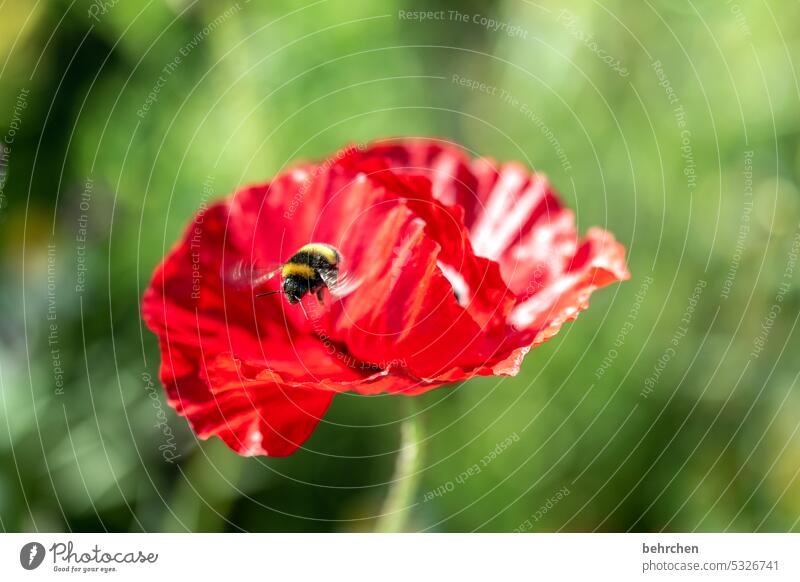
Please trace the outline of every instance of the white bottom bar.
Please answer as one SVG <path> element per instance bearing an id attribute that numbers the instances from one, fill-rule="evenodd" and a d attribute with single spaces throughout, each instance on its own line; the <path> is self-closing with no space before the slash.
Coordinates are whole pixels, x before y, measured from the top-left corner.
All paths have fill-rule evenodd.
<path id="1" fill-rule="evenodd" d="M 545 580 L 703 580 L 800 581 L 800 534 L 315 534 L 32 534 L 0 535 L 0 580 L 96 579 L 138 581 L 150 576 L 159 581 L 173 575 L 187 581 L 228 581 L 239 575 L 264 580 L 373 582 L 447 580 Z"/>

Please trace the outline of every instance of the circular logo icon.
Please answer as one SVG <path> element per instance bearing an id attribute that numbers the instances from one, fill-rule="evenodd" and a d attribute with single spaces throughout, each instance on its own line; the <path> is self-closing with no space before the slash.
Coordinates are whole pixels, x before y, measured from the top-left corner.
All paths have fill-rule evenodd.
<path id="1" fill-rule="evenodd" d="M 20 552 L 20 562 L 23 568 L 27 570 L 32 570 L 41 565 L 45 557 L 45 549 L 43 545 L 37 542 L 29 542 L 23 546 Z"/>

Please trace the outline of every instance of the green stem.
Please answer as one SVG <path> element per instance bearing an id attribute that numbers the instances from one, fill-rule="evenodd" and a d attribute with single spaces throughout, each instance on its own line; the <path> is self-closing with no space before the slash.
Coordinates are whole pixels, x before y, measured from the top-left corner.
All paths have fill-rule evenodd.
<path id="1" fill-rule="evenodd" d="M 413 405 L 412 398 L 408 397 L 410 403 L 408 416 L 401 425 L 401 436 L 399 453 L 396 459 L 395 468 L 390 487 L 376 524 L 375 530 L 379 532 L 400 532 L 405 530 L 412 508 L 416 505 L 414 501 L 421 471 L 423 430 L 420 414 Z"/>

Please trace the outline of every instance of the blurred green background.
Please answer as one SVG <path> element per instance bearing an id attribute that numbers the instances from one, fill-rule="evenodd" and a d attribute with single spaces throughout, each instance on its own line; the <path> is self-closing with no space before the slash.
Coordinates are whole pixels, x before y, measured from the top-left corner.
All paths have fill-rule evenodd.
<path id="1" fill-rule="evenodd" d="M 344 144 L 395 135 L 436 136 L 459 141 L 475 154 L 522 162 L 549 175 L 584 229 L 596 224 L 610 229 L 628 248 L 632 280 L 594 294 L 591 308 L 550 342 L 530 352 L 519 377 L 480 379 L 418 397 L 426 432 L 420 480 L 405 528 L 432 531 L 800 531 L 800 401 L 797 351 L 800 146 L 800 5 L 792 2 L 731 0 L 420 2 L 350 0 L 235 2 L 169 0 L 9 2 L 0 3 L 0 240 L 2 325 L 0 329 L 0 526 L 4 530 L 143 530 L 370 531 L 387 493 L 407 403 L 403 398 L 339 396 L 304 450 L 287 459 L 239 458 L 218 441 L 199 442 L 147 381 L 158 374 L 158 345 L 139 319 L 139 298 L 149 275 L 206 195 L 223 196 L 242 184 L 269 179 L 295 159 L 325 157 Z M 176 463 L 165 462 L 158 413 L 162 408 L 176 439 Z M 462 475 L 503 442 L 511 442 L 476 474 Z M 409 11 L 444 11 L 422 22 Z"/>

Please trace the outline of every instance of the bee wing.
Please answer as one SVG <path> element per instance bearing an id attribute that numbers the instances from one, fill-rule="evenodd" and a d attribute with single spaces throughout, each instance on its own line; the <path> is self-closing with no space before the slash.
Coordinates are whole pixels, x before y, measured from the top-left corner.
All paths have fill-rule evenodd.
<path id="1" fill-rule="evenodd" d="M 254 263 L 250 263 L 243 260 L 239 260 L 230 268 L 223 272 L 222 277 L 226 285 L 242 289 L 256 288 L 264 284 L 280 272 L 281 266 L 260 267 Z"/>
<path id="2" fill-rule="evenodd" d="M 361 281 L 350 273 L 345 273 L 341 276 L 338 276 L 335 271 L 327 270 L 320 270 L 319 273 L 329 291 L 330 295 L 334 298 L 341 299 L 353 292 L 360 286 Z"/>

